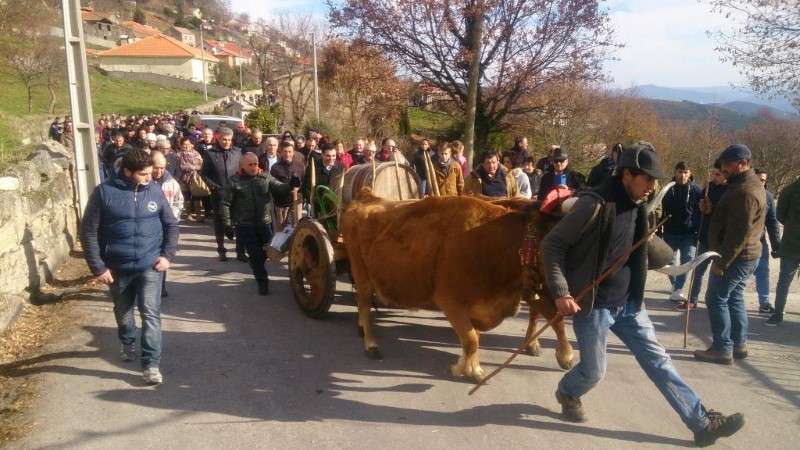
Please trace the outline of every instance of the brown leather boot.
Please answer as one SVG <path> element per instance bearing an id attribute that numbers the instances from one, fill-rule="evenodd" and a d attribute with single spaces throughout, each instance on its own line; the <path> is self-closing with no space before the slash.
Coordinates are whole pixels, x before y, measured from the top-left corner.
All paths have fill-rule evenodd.
<path id="1" fill-rule="evenodd" d="M 580 398 L 572 397 L 562 393 L 557 390 L 555 394 L 557 400 L 562 406 L 562 414 L 565 420 L 577 423 L 582 423 L 588 421 Z"/>

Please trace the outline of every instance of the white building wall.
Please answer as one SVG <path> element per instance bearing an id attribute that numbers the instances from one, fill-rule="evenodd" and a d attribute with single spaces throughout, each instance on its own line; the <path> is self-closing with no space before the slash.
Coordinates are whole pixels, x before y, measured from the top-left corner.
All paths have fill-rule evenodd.
<path id="1" fill-rule="evenodd" d="M 202 64 L 199 59 L 162 57 L 130 57 L 108 56 L 100 56 L 100 67 L 105 70 L 114 71 L 152 73 L 186 79 L 198 82 L 202 82 Z M 211 63 L 207 63 L 207 80 L 212 81 L 211 68 Z"/>

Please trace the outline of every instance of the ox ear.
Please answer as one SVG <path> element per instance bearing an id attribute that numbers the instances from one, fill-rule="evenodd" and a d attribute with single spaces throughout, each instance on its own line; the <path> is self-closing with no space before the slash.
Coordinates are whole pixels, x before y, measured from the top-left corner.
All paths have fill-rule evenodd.
<path id="1" fill-rule="evenodd" d="M 356 197 L 356 200 L 362 202 L 367 202 L 371 200 L 373 200 L 379 198 L 372 194 L 372 191 L 370 187 L 362 187 L 359 191 Z"/>

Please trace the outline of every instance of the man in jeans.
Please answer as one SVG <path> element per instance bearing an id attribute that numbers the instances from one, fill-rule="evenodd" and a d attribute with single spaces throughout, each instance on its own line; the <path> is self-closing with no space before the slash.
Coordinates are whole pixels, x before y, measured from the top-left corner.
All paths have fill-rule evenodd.
<path id="1" fill-rule="evenodd" d="M 134 149 L 124 155 L 118 176 L 109 179 L 94 190 L 84 213 L 81 237 L 88 265 L 99 281 L 110 286 L 123 361 L 133 361 L 135 357 L 136 326 L 133 312 L 134 304 L 138 307 L 142 321 L 141 360 L 144 381 L 150 385 L 164 382 L 159 369 L 161 350 L 161 328 L 160 313 L 162 278 L 176 252 L 178 233 L 177 221 L 159 186 L 151 181 L 153 164 L 150 155 L 142 149 Z"/>
<path id="2" fill-rule="evenodd" d="M 769 302 L 770 285 L 770 277 L 769 264 L 770 254 L 776 257 L 780 244 L 780 228 L 776 217 L 774 195 L 768 190 L 766 190 L 766 201 L 767 209 L 765 221 L 765 228 L 761 237 L 762 251 L 754 274 L 756 279 L 756 288 L 758 295 L 759 309 L 759 313 L 764 314 L 771 314 L 776 311 Z M 760 182 L 766 188 L 768 176 L 764 170 L 759 169 L 755 169 L 755 173 L 758 177 Z M 769 245 L 767 242 L 767 237 L 769 237 Z"/>
<path id="3" fill-rule="evenodd" d="M 735 144 L 725 149 L 718 158 L 720 170 L 727 180 L 727 189 L 712 212 L 709 228 L 709 249 L 722 255 L 712 264 L 706 294 L 706 300 L 713 337 L 712 345 L 708 349 L 694 351 L 694 357 L 701 361 L 732 365 L 732 358 L 743 359 L 748 356 L 747 343 L 748 318 L 744 298 L 744 289 L 749 278 L 754 272 L 762 251 L 761 238 L 764 228 L 767 209 L 766 204 L 766 192 L 750 165 L 751 152 L 745 145 Z"/>
<path id="4" fill-rule="evenodd" d="M 587 420 L 580 397 L 589 392 L 605 375 L 607 360 L 607 338 L 610 331 L 617 335 L 634 355 L 642 368 L 689 429 L 694 432 L 694 442 L 700 446 L 712 445 L 718 438 L 732 435 L 744 425 L 744 417 L 739 413 L 728 416 L 706 409 L 698 396 L 681 378 L 664 348 L 657 341 L 653 325 L 643 304 L 648 262 L 647 245 L 626 256 L 633 244 L 646 236 L 648 225 L 644 201 L 654 188 L 656 178 L 660 177 L 658 157 L 650 144 L 641 142 L 624 149 L 619 158 L 616 174 L 592 191 L 582 193 L 573 208 L 542 240 L 541 251 L 547 285 L 555 300 L 559 313 L 565 316 L 576 315 L 572 321 L 582 359 L 560 381 L 556 394 L 566 420 L 583 423 Z M 612 267 L 617 268 L 579 304 L 571 295 L 591 286 L 599 275 Z"/>
<path id="5" fill-rule="evenodd" d="M 673 179 L 675 185 L 667 192 L 662 201 L 662 214 L 669 217 L 664 226 L 663 240 L 675 251 L 681 265 L 692 260 L 696 252 L 696 241 L 700 225 L 700 216 L 699 203 L 702 196 L 702 189 L 691 181 L 692 177 L 691 171 L 686 163 L 682 161 L 676 164 Z M 682 292 L 687 275 L 680 275 L 676 277 L 670 277 L 673 289 L 670 300 L 678 302 L 682 302 L 681 309 L 685 309 L 687 299 Z"/>
<path id="6" fill-rule="evenodd" d="M 779 198 L 776 212 L 777 218 L 784 226 L 784 232 L 778 253 L 780 260 L 780 272 L 776 290 L 775 313 L 767 320 L 766 325 L 771 326 L 781 325 L 788 294 L 788 291 L 800 265 L 800 177 L 788 186 L 783 189 Z"/>

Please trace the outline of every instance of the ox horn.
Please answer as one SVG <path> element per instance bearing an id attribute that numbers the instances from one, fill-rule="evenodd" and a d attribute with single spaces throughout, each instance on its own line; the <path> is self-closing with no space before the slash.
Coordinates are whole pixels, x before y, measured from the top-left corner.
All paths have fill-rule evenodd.
<path id="1" fill-rule="evenodd" d="M 672 181 L 665 185 L 652 200 L 648 203 L 646 207 L 646 211 L 648 215 L 652 213 L 655 209 L 662 201 L 668 190 L 674 186 L 676 182 Z"/>
<path id="2" fill-rule="evenodd" d="M 711 258 L 722 256 L 718 253 L 713 251 L 707 251 L 688 262 L 682 265 L 668 265 L 658 269 L 655 269 L 655 271 L 674 277 L 689 273 L 705 261 Z"/>

